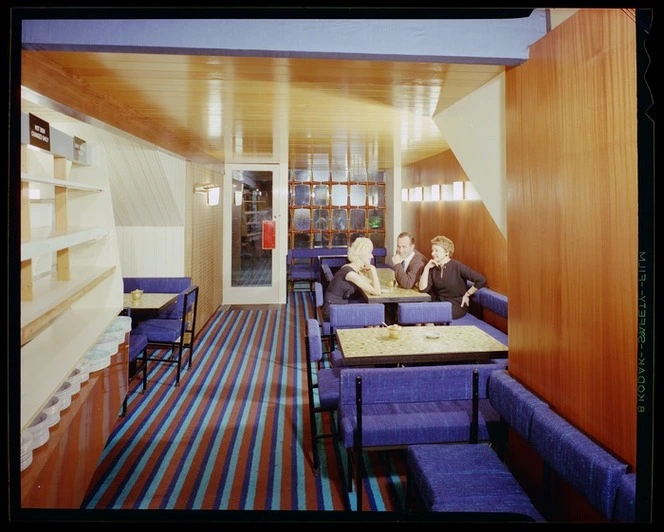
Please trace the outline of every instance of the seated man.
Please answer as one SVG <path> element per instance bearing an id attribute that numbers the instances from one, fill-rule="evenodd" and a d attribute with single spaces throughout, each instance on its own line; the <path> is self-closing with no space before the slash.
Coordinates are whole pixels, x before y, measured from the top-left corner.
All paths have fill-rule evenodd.
<path id="1" fill-rule="evenodd" d="M 415 249 L 415 243 L 413 235 L 408 232 L 401 232 L 397 238 L 397 249 L 396 253 L 392 258 L 392 265 L 397 283 L 403 288 L 412 288 L 416 286 L 428 261 L 427 257 L 419 251 Z"/>

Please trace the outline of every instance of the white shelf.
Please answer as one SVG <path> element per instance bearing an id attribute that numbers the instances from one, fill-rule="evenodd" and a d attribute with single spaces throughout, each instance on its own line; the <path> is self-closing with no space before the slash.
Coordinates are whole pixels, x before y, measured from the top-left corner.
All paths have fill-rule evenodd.
<path id="1" fill-rule="evenodd" d="M 63 187 L 70 189 L 75 189 L 96 192 L 103 192 L 105 189 L 99 186 L 66 180 L 58 179 L 46 176 L 39 176 L 26 173 L 21 173 L 21 180 L 24 181 Z"/>
<path id="2" fill-rule="evenodd" d="M 86 228 L 72 228 L 66 233 L 59 233 L 48 228 L 41 230 L 33 230 L 31 240 L 21 244 L 21 261 L 35 258 L 41 255 L 54 252 L 80 244 L 97 240 L 108 236 L 108 228 L 96 227 Z"/>
<path id="3" fill-rule="evenodd" d="M 21 348 L 21 428 L 25 429 L 67 377 L 104 330 L 119 313 L 120 308 L 103 307 L 95 309 L 72 309 L 62 314 L 45 330 Z"/>
<path id="4" fill-rule="evenodd" d="M 110 267 L 82 268 L 72 268 L 70 272 L 71 281 L 58 281 L 56 272 L 39 279 L 33 280 L 33 291 L 34 297 L 33 301 L 21 301 L 21 345 L 25 344 L 62 312 L 70 308 L 73 303 L 86 294 L 102 281 L 112 275 L 115 270 L 115 265 Z"/>

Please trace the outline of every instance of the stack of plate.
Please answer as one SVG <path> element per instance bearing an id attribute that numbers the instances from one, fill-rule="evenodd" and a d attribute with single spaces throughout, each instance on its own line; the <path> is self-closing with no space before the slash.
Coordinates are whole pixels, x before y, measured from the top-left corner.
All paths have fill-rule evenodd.
<path id="1" fill-rule="evenodd" d="M 47 422 L 48 427 L 51 427 L 58 423 L 60 419 L 60 411 L 61 411 L 59 398 L 56 396 L 52 396 L 48 402 L 43 410 L 43 412 L 47 414 L 48 417 Z"/>
<path id="2" fill-rule="evenodd" d="M 66 380 L 61 386 L 55 393 L 55 396 L 59 399 L 60 405 L 60 411 L 64 410 L 70 406 L 71 402 L 72 388 L 72 384 Z"/>
<path id="3" fill-rule="evenodd" d="M 83 358 L 83 360 L 79 363 L 77 367 L 80 371 L 80 380 L 81 384 L 88 381 L 89 377 L 90 369 L 90 364 L 87 358 Z"/>
<path id="4" fill-rule="evenodd" d="M 75 395 L 80 391 L 81 377 L 81 371 L 77 368 L 72 371 L 66 381 L 66 382 L 70 382 L 72 386 L 71 391 L 71 395 Z"/>
<path id="5" fill-rule="evenodd" d="M 86 358 L 89 364 L 89 371 L 92 372 L 98 371 L 107 367 L 110 365 L 111 354 L 111 350 L 99 346 L 95 346 L 87 351 Z"/>
<path id="6" fill-rule="evenodd" d="M 33 458 L 33 446 L 34 438 L 31 431 L 26 430 L 21 433 L 20 455 L 21 465 L 20 470 L 22 471 L 31 465 Z"/>
<path id="7" fill-rule="evenodd" d="M 29 426 L 28 429 L 32 434 L 33 440 L 32 448 L 33 450 L 41 446 L 47 442 L 49 438 L 49 434 L 48 415 L 42 410 Z"/>
<path id="8" fill-rule="evenodd" d="M 131 331 L 131 326 L 132 324 L 131 317 L 127 316 L 117 316 L 108 327 L 105 332 L 122 331 L 126 333 Z"/>
<path id="9" fill-rule="evenodd" d="M 104 338 L 107 334 L 103 334 L 98 340 L 92 348 L 99 348 L 107 352 L 110 356 L 117 355 L 119 342 L 113 339 L 108 342 L 108 338 Z"/>

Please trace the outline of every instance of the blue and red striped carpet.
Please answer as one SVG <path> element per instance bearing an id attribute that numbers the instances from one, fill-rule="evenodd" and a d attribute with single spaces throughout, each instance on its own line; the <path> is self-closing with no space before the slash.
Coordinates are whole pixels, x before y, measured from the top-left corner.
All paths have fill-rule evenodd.
<path id="1" fill-rule="evenodd" d="M 148 390 L 144 395 L 139 393 L 141 379 L 136 379 L 130 389 L 127 415 L 118 421 L 105 449 L 82 508 L 89 510 L 142 509 L 165 510 L 290 511 L 343 511 L 345 499 L 332 441 L 321 443 L 321 468 L 318 476 L 312 474 L 305 358 L 305 319 L 316 316 L 309 292 L 289 293 L 289 304 L 275 309 L 221 309 L 199 334 L 191 369 L 183 373 L 179 387 L 174 387 L 174 368 L 165 364 L 154 364 L 150 367 Z M 401 454 L 395 452 L 380 456 L 376 453 L 365 454 L 366 477 L 363 510 L 391 513 L 402 508 L 404 497 L 404 466 Z M 349 500 L 353 510 L 355 500 L 353 492 Z"/>

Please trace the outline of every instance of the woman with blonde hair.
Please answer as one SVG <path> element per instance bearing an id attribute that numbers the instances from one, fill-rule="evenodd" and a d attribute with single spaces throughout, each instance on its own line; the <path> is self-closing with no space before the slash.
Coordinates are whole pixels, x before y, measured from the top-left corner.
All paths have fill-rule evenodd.
<path id="1" fill-rule="evenodd" d="M 485 277 L 457 260 L 451 258 L 455 248 L 452 240 L 444 236 L 436 236 L 431 241 L 431 250 L 432 258 L 426 265 L 419 281 L 419 290 L 430 294 L 433 301 L 449 301 L 452 305 L 452 319 L 462 318 L 467 312 L 471 296 L 479 289 L 485 286 L 487 282 Z M 469 288 L 467 282 L 473 283 Z"/>
<path id="2" fill-rule="evenodd" d="M 329 321 L 329 304 L 347 304 L 352 299 L 358 299 L 356 295 L 359 289 L 364 290 L 367 294 L 376 295 L 381 295 L 380 282 L 375 267 L 371 262 L 373 258 L 373 243 L 369 238 L 357 237 L 348 250 L 348 262 L 337 271 L 329 284 L 325 293 L 323 308 L 323 318 Z M 369 274 L 371 281 L 364 275 L 365 272 Z"/>

